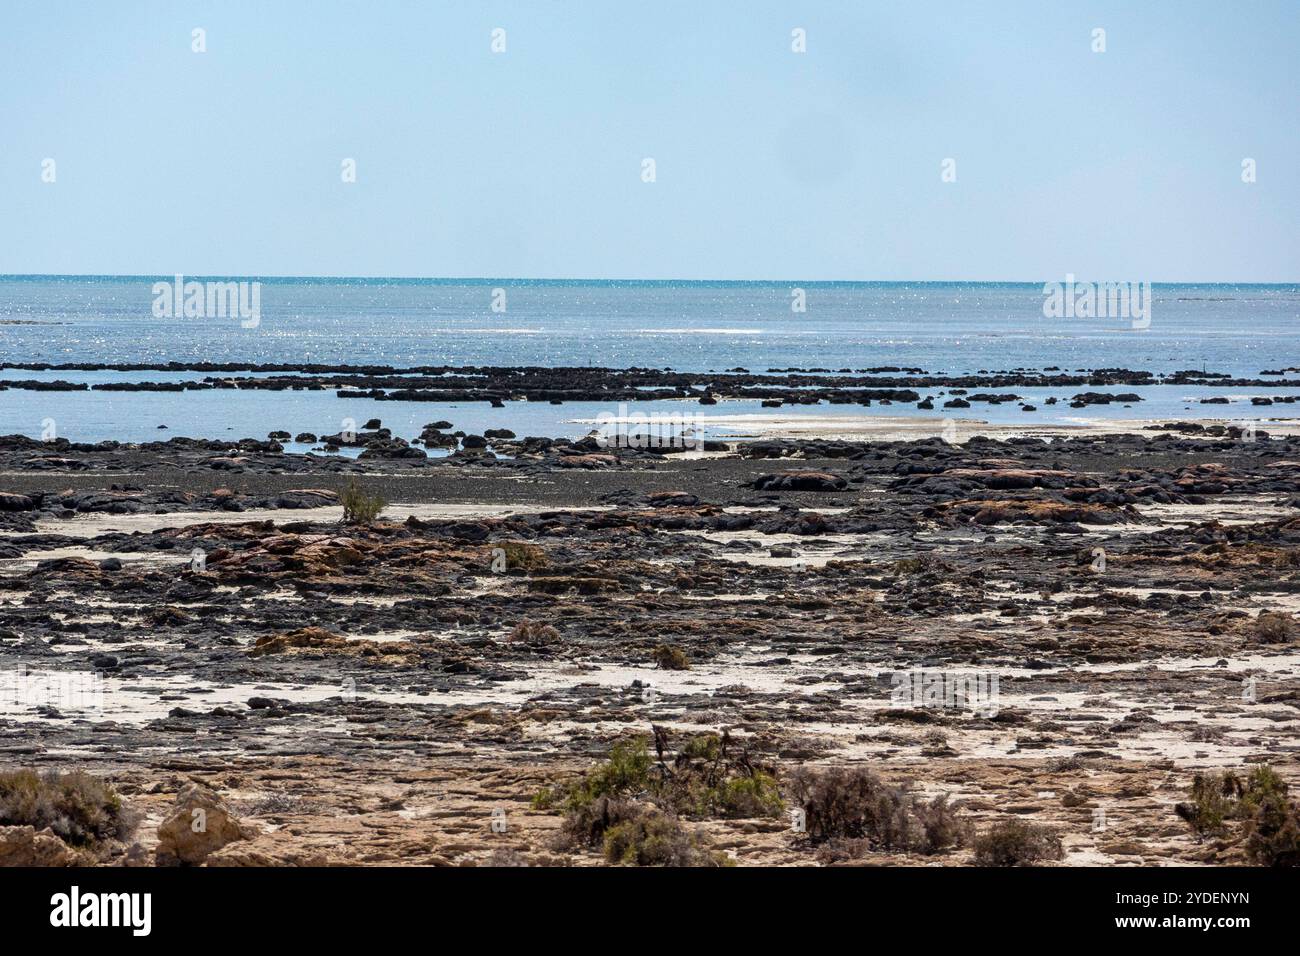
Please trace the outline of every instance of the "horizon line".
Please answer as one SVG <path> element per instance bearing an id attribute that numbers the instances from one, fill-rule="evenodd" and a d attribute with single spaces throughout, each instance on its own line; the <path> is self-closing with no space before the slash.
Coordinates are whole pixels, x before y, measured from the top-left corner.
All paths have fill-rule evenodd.
<path id="1" fill-rule="evenodd" d="M 1079 283 L 1098 282 L 1146 282 L 1153 286 L 1206 285 L 1231 286 L 1285 286 L 1300 285 L 1300 279 L 1263 281 L 1229 280 L 1204 280 L 1087 279 L 1072 275 L 1042 279 L 850 279 L 732 278 L 611 278 L 587 277 L 459 276 L 305 275 L 266 275 L 251 273 L 0 273 L 0 281 L 44 279 L 71 280 L 83 279 L 154 280 L 180 275 L 191 279 L 253 279 L 269 281 L 343 281 L 468 284 L 513 283 L 528 284 L 731 285 L 1037 285 L 1074 280 Z"/>

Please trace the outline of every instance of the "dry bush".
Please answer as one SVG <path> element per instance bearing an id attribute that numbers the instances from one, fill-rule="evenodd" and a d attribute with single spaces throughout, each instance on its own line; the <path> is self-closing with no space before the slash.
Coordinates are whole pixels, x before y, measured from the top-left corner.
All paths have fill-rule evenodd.
<path id="1" fill-rule="evenodd" d="M 1050 860 L 1059 860 L 1064 856 L 1060 838 L 1056 833 L 1048 828 L 1016 819 L 996 823 L 974 840 L 974 862 L 977 866 L 1000 867 L 1020 866 Z"/>
<path id="2" fill-rule="evenodd" d="M 690 666 L 689 658 L 680 646 L 667 644 L 660 644 L 652 651 L 652 659 L 660 669 L 669 670 L 687 670 Z"/>
<path id="3" fill-rule="evenodd" d="M 135 815 L 126 810 L 112 786 L 99 778 L 80 771 L 62 774 L 52 771 L 40 776 L 32 769 L 0 773 L 0 826 L 32 826 L 38 831 L 48 828 L 71 846 L 92 847 L 106 841 L 129 841 L 137 822 Z"/>
<path id="4" fill-rule="evenodd" d="M 551 625 L 527 620 L 522 620 L 515 625 L 510 634 L 508 640 L 514 643 L 521 643 L 538 646 L 543 646 L 557 643 L 562 639 L 559 631 Z"/>
<path id="5" fill-rule="evenodd" d="M 790 788 L 794 802 L 803 809 L 805 829 L 812 844 L 833 843 L 832 853 L 856 856 L 869 849 L 900 850 L 928 855 L 965 843 L 968 831 L 944 795 L 927 802 L 906 789 L 886 784 L 868 769 L 839 767 L 818 773 L 801 768 L 792 775 Z"/>
<path id="6" fill-rule="evenodd" d="M 1278 611 L 1264 611 L 1259 614 L 1253 625 L 1253 634 L 1256 641 L 1260 643 L 1274 644 L 1290 642 L 1294 638 L 1295 628 L 1294 617 L 1289 613 Z"/>
<path id="7" fill-rule="evenodd" d="M 503 542 L 493 542 L 490 546 L 494 549 L 500 548 L 504 553 L 506 567 L 513 569 L 532 570 L 544 568 L 549 564 L 545 551 L 539 546 L 530 543 L 518 541 L 505 541 Z"/>
<path id="8" fill-rule="evenodd" d="M 696 837 L 686 830 L 677 819 L 652 807 L 641 806 L 637 813 L 609 828 L 604 835 L 603 850 L 606 861 L 611 864 L 645 866 L 700 867 L 726 866 L 729 862 L 725 855 L 711 851 Z"/>

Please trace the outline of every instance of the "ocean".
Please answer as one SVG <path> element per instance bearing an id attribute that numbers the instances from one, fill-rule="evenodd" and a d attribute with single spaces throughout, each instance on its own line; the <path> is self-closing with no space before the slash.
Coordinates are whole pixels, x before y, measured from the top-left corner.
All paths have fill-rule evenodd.
<path id="1" fill-rule="evenodd" d="M 954 374 L 1016 370 L 1124 368 L 1162 373 L 1199 368 L 1245 378 L 1300 364 L 1300 285 L 1156 284 L 1146 328 L 1122 318 L 1046 318 L 1043 283 L 737 282 L 259 278 L 260 316 L 255 328 L 235 318 L 173 318 L 154 315 L 154 284 L 174 277 L 0 277 L 0 364 L 218 362 L 375 365 L 636 366 L 719 373 L 739 366 L 755 372 L 795 367 L 836 370 L 891 366 Z M 485 406 L 339 400 L 332 393 L 219 391 L 176 393 L 40 392 L 0 390 L 0 433 L 40 436 L 47 419 L 71 440 L 153 440 L 179 435 L 220 438 L 262 436 L 271 430 L 334 432 L 343 417 L 380 418 L 407 438 L 428 421 L 446 417 L 468 431 L 505 426 L 521 434 L 578 435 L 588 430 L 581 421 L 611 410 L 592 403 L 490 409 Z M 1277 389 L 1206 389 L 1182 386 L 1125 387 L 1145 400 L 1126 409 L 1114 405 L 1076 409 L 1042 406 L 1047 396 L 1067 397 L 1078 389 L 1011 389 L 1039 406 L 1027 414 L 1013 404 L 964 409 L 967 418 L 1045 425 L 1104 417 L 1259 418 L 1248 399 Z M 203 376 L 197 372 L 28 371 L 3 368 L 0 379 L 61 379 L 78 382 L 187 380 Z M 731 416 L 758 413 L 756 402 L 726 402 L 709 413 Z M 852 408 L 852 414 L 910 414 L 914 408 Z M 789 415 L 849 414 L 842 409 L 782 408 Z M 1206 394 L 1229 397 L 1233 406 L 1198 405 Z M 737 434 L 737 428 L 718 425 L 713 434 Z"/>

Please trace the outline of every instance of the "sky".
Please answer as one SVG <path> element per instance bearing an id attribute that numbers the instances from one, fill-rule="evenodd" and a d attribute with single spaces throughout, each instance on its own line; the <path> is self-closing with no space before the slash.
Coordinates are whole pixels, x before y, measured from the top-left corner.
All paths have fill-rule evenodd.
<path id="1" fill-rule="evenodd" d="M 1289 282 L 1300 278 L 1300 4 L 1293 0 L 1094 2 L 837 2 L 532 0 L 513 2 L 97 2 L 5 0 L 0 26 L 0 273 L 848 280 L 1079 280 Z M 806 52 L 794 52 L 793 30 L 804 30 Z M 1255 182 L 1242 182 L 1245 159 L 1254 160 Z M 504 30 L 505 52 L 492 51 L 495 29 Z M 206 52 L 194 52 L 194 29 L 203 29 Z M 347 159 L 355 161 L 355 182 L 343 181 Z"/>

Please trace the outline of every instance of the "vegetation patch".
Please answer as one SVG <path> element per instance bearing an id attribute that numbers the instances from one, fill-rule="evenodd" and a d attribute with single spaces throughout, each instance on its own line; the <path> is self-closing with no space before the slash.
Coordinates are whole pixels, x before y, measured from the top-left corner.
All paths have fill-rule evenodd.
<path id="1" fill-rule="evenodd" d="M 1296 627 L 1293 615 L 1279 611 L 1264 611 L 1259 614 L 1254 623 L 1253 630 L 1254 637 L 1257 642 L 1271 644 L 1287 643 L 1294 639 Z"/>
<path id="2" fill-rule="evenodd" d="M 1189 800 L 1175 805 L 1175 812 L 1188 823 L 1199 838 L 1218 836 L 1243 849 L 1248 860 L 1257 865 L 1290 867 L 1300 865 L 1300 814 L 1294 801 L 1290 799 L 1288 786 L 1270 766 L 1260 764 L 1243 777 L 1232 771 L 1194 775 L 1189 791 Z"/>
<path id="3" fill-rule="evenodd" d="M 348 483 L 340 495 L 340 500 L 343 506 L 343 523 L 351 525 L 368 525 L 374 522 L 388 504 L 381 496 L 368 494 L 354 477 Z"/>
<path id="4" fill-rule="evenodd" d="M 1060 860 L 1064 855 L 1059 835 L 1049 828 L 1017 819 L 997 822 L 974 840 L 974 864 L 978 866 L 995 867 L 1023 866 L 1048 861 Z"/>
<path id="5" fill-rule="evenodd" d="M 506 541 L 504 542 L 495 542 L 490 546 L 494 549 L 500 549 L 504 554 L 505 564 L 507 569 L 535 570 L 547 567 L 548 561 L 544 550 L 539 546 L 525 542 L 517 541 Z"/>
<path id="6" fill-rule="evenodd" d="M 867 768 L 841 768 L 817 772 L 801 768 L 792 775 L 790 789 L 794 801 L 803 811 L 803 825 L 811 843 L 822 847 L 822 856 L 831 859 L 861 856 L 872 850 L 904 851 L 928 855 L 963 845 L 967 839 L 967 828 L 945 795 L 927 800 L 902 787 L 886 784 Z"/>
<path id="7" fill-rule="evenodd" d="M 110 784 L 97 777 L 80 771 L 63 774 L 51 771 L 42 775 L 29 769 L 0 773 L 0 826 L 30 826 L 39 831 L 47 828 L 72 847 L 93 848 L 110 841 L 127 842 L 134 831 L 137 820 L 124 806 L 119 796 Z"/>
<path id="8" fill-rule="evenodd" d="M 558 630 L 552 625 L 526 620 L 520 620 L 512 630 L 508 639 L 514 643 L 520 643 L 537 646 L 544 646 L 561 642 L 561 636 Z"/>
<path id="9" fill-rule="evenodd" d="M 561 809 L 566 816 L 560 841 L 569 846 L 601 847 L 609 862 L 642 865 L 718 865 L 727 861 L 709 851 L 683 827 L 682 819 L 778 817 L 784 808 L 774 771 L 753 761 L 745 748 L 737 746 L 727 733 L 690 736 L 674 753 L 666 729 L 653 727 L 654 755 L 645 737 L 624 739 L 612 745 L 607 760 L 564 788 L 546 788 L 536 793 L 531 804 L 537 809 Z"/>
<path id="10" fill-rule="evenodd" d="M 690 662 L 685 650 L 678 645 L 660 644 L 652 651 L 652 659 L 661 670 L 689 670 Z"/>

